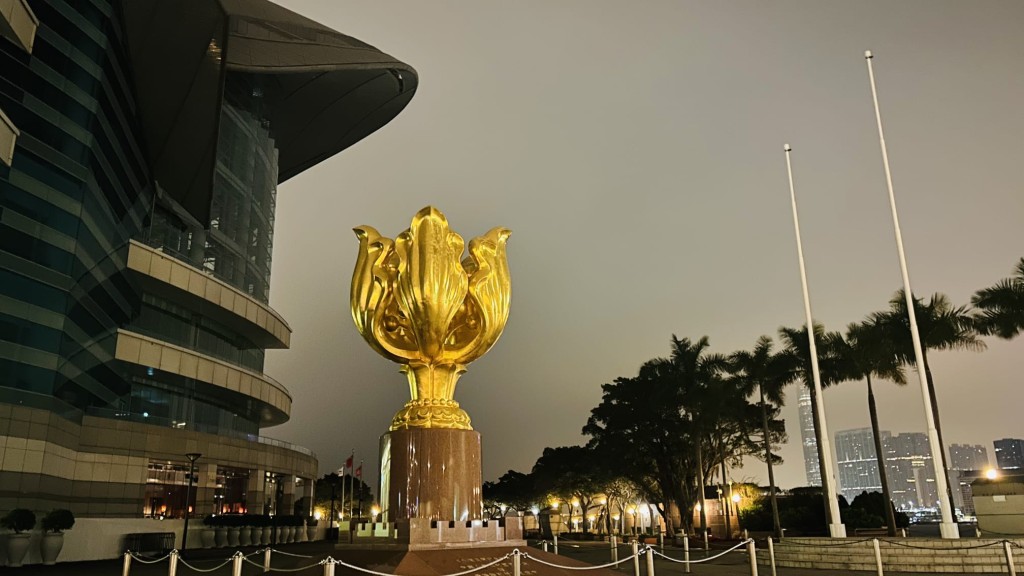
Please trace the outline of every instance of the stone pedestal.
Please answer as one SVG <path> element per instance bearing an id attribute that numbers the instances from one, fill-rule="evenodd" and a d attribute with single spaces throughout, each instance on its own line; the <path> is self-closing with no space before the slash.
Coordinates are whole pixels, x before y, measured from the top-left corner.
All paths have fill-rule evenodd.
<path id="1" fill-rule="evenodd" d="M 481 463 L 481 442 L 479 433 L 471 430 L 441 429 L 430 428 L 397 430 L 386 433 L 382 438 L 382 462 L 387 463 L 382 471 L 382 485 L 387 491 L 387 522 L 397 522 L 413 519 L 462 522 L 483 519 L 481 489 L 482 484 Z"/>

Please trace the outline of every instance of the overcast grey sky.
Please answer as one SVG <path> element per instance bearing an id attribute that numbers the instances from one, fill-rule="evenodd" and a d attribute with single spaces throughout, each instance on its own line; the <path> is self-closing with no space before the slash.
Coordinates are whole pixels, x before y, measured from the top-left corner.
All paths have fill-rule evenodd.
<path id="1" fill-rule="evenodd" d="M 1024 252 L 1024 2 L 916 2 L 672 2 L 532 1 L 429 2 L 280 0 L 286 7 L 369 43 L 417 68 L 421 79 L 417 96 L 393 122 L 357 145 L 279 187 L 271 304 L 293 327 L 292 350 L 268 353 L 267 370 L 294 394 L 291 422 L 263 433 L 307 446 L 318 452 L 322 472 L 339 467 L 353 447 L 369 482 L 376 478 L 377 440 L 408 395 L 404 376 L 363 342 L 351 320 L 347 299 L 357 243 L 351 228 L 368 223 L 392 238 L 407 227 L 413 214 L 427 204 L 439 207 L 467 240 L 499 224 L 514 230 L 508 250 L 514 288 L 511 315 L 502 339 L 461 379 L 456 395 L 483 436 L 484 479 L 495 479 L 509 468 L 527 472 L 545 447 L 581 443 L 580 429 L 600 399 L 600 384 L 634 374 L 645 360 L 669 353 L 669 338 L 709 336 L 715 352 L 751 348 L 758 337 L 804 321 L 782 144 L 791 143 L 812 302 L 816 319 L 835 330 L 883 307 L 901 284 L 863 51 L 872 50 L 912 283 L 917 294 L 945 293 L 963 305 L 974 291 L 1007 276 Z M 935 353 L 933 365 L 946 442 L 991 444 L 994 438 L 1023 436 L 1024 339 L 1008 342 L 990 339 L 988 351 Z M 881 426 L 894 432 L 924 431 L 919 389 L 878 386 Z M 864 385 L 850 382 L 825 394 L 830 431 L 868 426 Z M 784 413 L 790 438 L 777 479 L 782 487 L 805 485 L 794 388 Z M 763 464 L 752 460 L 737 475 L 766 482 Z"/>

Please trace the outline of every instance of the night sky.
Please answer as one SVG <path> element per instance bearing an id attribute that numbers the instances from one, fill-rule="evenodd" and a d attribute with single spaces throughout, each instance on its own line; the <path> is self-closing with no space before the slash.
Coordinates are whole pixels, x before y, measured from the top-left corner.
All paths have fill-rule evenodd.
<path id="1" fill-rule="evenodd" d="M 968 304 L 972 292 L 1008 276 L 1024 251 L 1024 2 L 985 2 L 663 2 L 535 1 L 426 2 L 282 0 L 282 5 L 411 63 L 421 75 L 418 93 L 396 120 L 355 146 L 279 187 L 271 304 L 294 329 L 291 350 L 269 352 L 266 371 L 292 391 L 292 421 L 262 433 L 316 450 L 322 473 L 338 468 L 353 448 L 365 463 L 364 479 L 375 483 L 378 439 L 409 395 L 405 377 L 368 347 L 354 328 L 347 299 L 358 244 L 351 228 L 365 223 L 394 238 L 426 204 L 439 207 L 466 241 L 499 224 L 514 231 L 508 246 L 513 288 L 511 316 L 501 340 L 461 378 L 456 396 L 483 437 L 484 479 L 495 479 L 510 468 L 527 472 L 545 447 L 582 443 L 581 428 L 601 395 L 600 384 L 635 374 L 644 361 L 669 354 L 669 338 L 710 336 L 713 352 L 750 349 L 760 335 L 805 323 L 782 143 L 791 143 L 814 318 L 833 331 L 885 307 L 901 281 L 863 52 L 872 51 L 912 284 L 918 296 L 944 292 L 958 305 Z M 989 338 L 987 352 L 944 352 L 931 354 L 946 442 L 985 444 L 994 463 L 992 439 L 1024 436 L 1020 410 L 1024 396 L 1024 338 L 1009 342 Z M 896 432 L 925 431 L 920 391 L 912 374 L 907 388 L 878 383 L 881 427 Z M 850 381 L 824 394 L 830 431 L 869 426 L 864 385 Z M 777 476 L 780 487 L 805 485 L 794 386 L 784 412 L 790 437 Z M 751 458 L 735 478 L 767 482 L 763 464 Z"/>

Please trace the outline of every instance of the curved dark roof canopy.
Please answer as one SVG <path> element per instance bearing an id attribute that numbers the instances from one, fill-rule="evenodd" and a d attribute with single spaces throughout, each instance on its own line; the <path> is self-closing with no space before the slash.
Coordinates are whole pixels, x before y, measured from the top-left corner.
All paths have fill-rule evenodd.
<path id="1" fill-rule="evenodd" d="M 265 0 L 131 0 L 123 3 L 123 18 L 147 155 L 154 176 L 166 191 L 202 222 L 208 221 L 219 112 L 226 73 L 237 72 L 261 76 L 271 129 L 279 151 L 279 183 L 360 141 L 395 117 L 407 104 L 417 88 L 416 70 L 375 48 Z"/>

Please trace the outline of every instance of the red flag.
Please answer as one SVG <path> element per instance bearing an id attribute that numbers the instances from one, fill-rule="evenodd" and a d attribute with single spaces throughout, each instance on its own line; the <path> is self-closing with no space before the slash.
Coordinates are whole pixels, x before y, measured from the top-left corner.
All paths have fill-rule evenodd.
<path id="1" fill-rule="evenodd" d="M 348 469 L 353 467 L 353 457 L 351 454 L 350 456 L 345 462 L 345 469 Z"/>
<path id="2" fill-rule="evenodd" d="M 361 479 L 361 477 L 362 463 L 355 471 L 355 477 Z"/>

